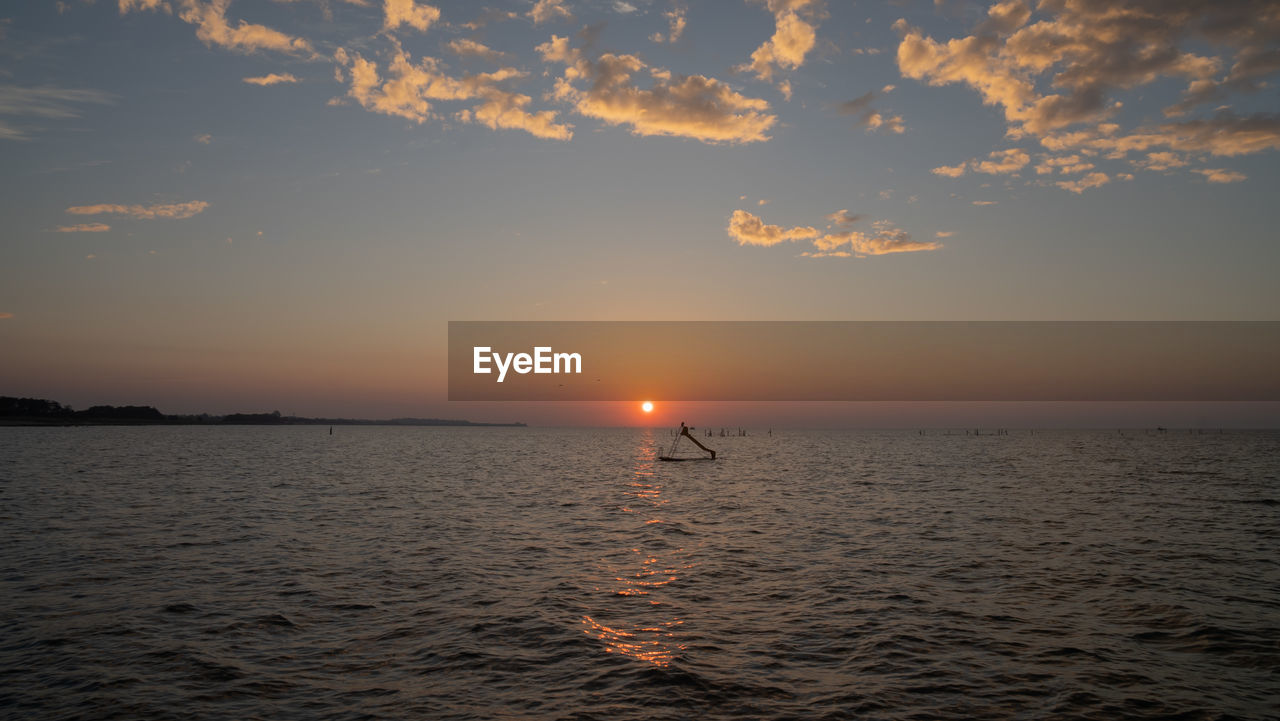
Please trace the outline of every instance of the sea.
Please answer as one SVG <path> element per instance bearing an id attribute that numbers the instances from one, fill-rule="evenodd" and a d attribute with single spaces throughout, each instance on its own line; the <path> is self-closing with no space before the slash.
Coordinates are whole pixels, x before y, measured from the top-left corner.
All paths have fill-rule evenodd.
<path id="1" fill-rule="evenodd" d="M 716 462 L 661 463 L 673 440 L 669 429 L 362 427 L 174 427 L 0 428 L 0 717 L 8 719 L 1093 719 L 1280 719 L 1280 431 L 1026 431 L 978 435 L 957 431 L 752 431 L 746 436 L 702 438 L 719 453 Z"/>

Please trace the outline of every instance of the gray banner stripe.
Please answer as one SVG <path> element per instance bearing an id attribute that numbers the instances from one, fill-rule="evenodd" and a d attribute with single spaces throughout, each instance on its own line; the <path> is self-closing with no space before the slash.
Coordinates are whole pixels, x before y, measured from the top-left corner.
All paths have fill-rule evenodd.
<path id="1" fill-rule="evenodd" d="M 450 321 L 449 326 L 449 400 L 492 400 L 848 401 L 1280 401 L 1280 321 L 1109 322 L 773 322 L 546 322 Z M 581 372 L 566 372 L 567 355 L 555 369 L 555 353 L 580 356 Z M 537 347 L 544 349 L 541 368 L 559 372 L 538 372 Z M 489 373 L 475 373 L 478 352 Z"/>

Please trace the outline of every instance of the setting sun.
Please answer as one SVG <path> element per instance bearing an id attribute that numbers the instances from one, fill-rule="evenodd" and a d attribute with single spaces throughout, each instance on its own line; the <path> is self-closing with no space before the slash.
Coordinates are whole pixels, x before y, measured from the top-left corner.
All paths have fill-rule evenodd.
<path id="1" fill-rule="evenodd" d="M 652 412 L 654 408 L 654 403 L 648 401 L 643 402 L 641 407 L 644 413 L 648 413 Z"/>

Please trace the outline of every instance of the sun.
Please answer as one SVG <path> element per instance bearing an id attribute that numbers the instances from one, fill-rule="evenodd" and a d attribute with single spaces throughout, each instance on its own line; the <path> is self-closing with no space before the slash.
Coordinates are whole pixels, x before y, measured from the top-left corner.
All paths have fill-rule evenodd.
<path id="1" fill-rule="evenodd" d="M 643 412 L 648 413 L 652 412 L 654 408 L 654 404 L 650 401 L 646 401 L 642 403 L 641 408 Z"/>

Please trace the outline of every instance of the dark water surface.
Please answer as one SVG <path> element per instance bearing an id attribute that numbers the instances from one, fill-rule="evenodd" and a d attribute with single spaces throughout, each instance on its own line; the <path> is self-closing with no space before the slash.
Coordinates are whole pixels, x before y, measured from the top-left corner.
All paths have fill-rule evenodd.
<path id="1" fill-rule="evenodd" d="M 723 459 L 714 463 L 656 463 L 667 431 L 402 428 L 256 428 L 0 428 L 0 712 L 5 718 L 358 719 L 1278 718 L 1280 703 L 1280 433 L 1166 434 L 1052 432 L 976 438 L 895 432 L 794 432 L 712 440 Z"/>

